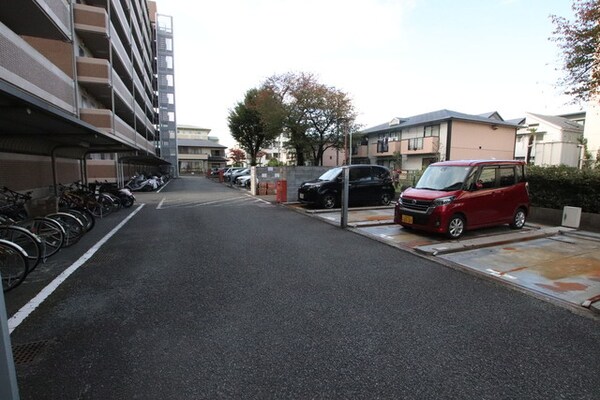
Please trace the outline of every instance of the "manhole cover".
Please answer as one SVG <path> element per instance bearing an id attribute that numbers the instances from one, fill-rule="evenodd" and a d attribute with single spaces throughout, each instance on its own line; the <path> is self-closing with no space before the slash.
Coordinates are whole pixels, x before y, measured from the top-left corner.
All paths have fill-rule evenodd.
<path id="1" fill-rule="evenodd" d="M 18 345 L 14 345 L 12 348 L 13 353 L 13 357 L 15 364 L 27 364 L 33 362 L 38 355 L 42 353 L 49 341 L 47 340 Z"/>

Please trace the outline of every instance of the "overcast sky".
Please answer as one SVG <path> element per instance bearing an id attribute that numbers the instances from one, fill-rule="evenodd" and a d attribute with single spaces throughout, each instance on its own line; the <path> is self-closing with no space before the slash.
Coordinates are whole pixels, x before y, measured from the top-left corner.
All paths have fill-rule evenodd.
<path id="1" fill-rule="evenodd" d="M 233 0 L 206 1 L 186 0 L 157 0 L 158 13 L 173 16 L 177 123 L 208 128 L 226 145 L 233 146 L 227 125 L 227 114 L 250 88 L 257 87 L 269 76 L 290 72 L 310 72 L 316 74 L 322 83 L 341 89 L 351 96 L 358 114 L 357 122 L 366 128 L 386 122 L 397 116 L 404 117 L 444 109 L 473 114 L 496 111 L 505 119 L 521 118 L 525 113 L 558 114 L 579 111 L 580 106 L 569 104 L 569 99 L 561 96 L 556 84 L 562 74 L 559 48 L 550 39 L 554 28 L 549 15 L 554 14 L 573 19 L 572 0 Z"/>

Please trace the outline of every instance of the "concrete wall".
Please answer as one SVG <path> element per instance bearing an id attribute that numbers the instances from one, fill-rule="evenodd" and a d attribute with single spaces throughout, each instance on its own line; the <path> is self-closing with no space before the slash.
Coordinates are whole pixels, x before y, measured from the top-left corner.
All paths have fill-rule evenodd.
<path id="1" fill-rule="evenodd" d="M 318 177 L 333 167 L 317 166 L 290 166 L 288 167 L 257 167 L 256 170 L 257 179 L 261 182 L 271 182 L 275 183 L 281 179 L 285 179 L 287 183 L 287 201 L 290 202 L 297 201 L 297 191 L 302 182 L 318 178 Z"/>
<path id="2" fill-rule="evenodd" d="M 562 225 L 563 210 L 535 207 L 531 207 L 528 219 L 529 222 L 538 223 L 547 225 L 560 226 Z M 586 213 L 581 212 L 581 216 L 579 229 L 594 232 L 600 232 L 600 214 Z"/>

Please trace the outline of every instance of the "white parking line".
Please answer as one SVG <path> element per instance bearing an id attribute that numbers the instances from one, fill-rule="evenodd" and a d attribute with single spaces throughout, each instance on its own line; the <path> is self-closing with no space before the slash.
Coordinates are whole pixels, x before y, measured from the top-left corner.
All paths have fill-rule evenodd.
<path id="1" fill-rule="evenodd" d="M 74 272 L 93 256 L 98 249 L 104 244 L 119 230 L 135 215 L 140 211 L 145 204 L 140 204 L 137 209 L 128 216 L 118 225 L 114 228 L 75 262 L 58 276 L 48 285 L 43 289 L 31 300 L 11 317 L 8 321 L 9 333 L 11 333 L 38 307 Z"/>

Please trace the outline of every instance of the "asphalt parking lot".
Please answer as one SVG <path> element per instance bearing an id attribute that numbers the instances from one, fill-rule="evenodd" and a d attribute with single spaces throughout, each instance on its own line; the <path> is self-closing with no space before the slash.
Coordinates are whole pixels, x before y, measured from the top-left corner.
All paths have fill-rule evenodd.
<path id="1" fill-rule="evenodd" d="M 442 264 L 506 284 L 516 289 L 569 308 L 573 310 L 596 315 L 600 314 L 600 234 L 563 227 L 556 227 L 528 224 L 521 230 L 516 231 L 504 226 L 467 232 L 459 241 L 448 240 L 441 236 L 405 229 L 393 222 L 393 207 L 350 209 L 348 215 L 348 229 L 397 248 L 437 260 Z M 340 210 L 329 211 L 308 209 L 296 204 L 288 204 L 290 208 L 335 225 L 340 225 Z"/>

